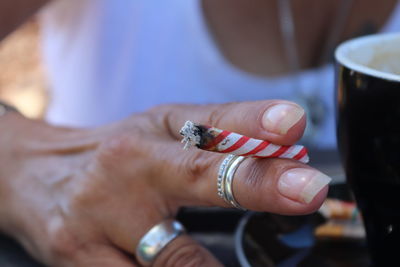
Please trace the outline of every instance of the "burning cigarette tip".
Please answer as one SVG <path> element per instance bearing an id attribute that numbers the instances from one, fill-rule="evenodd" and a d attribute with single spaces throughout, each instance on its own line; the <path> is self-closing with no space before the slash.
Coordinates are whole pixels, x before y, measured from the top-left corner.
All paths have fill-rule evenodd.
<path id="1" fill-rule="evenodd" d="M 180 131 L 180 133 L 183 137 L 182 141 L 180 142 L 184 143 L 184 149 L 188 149 L 192 146 L 199 146 L 201 141 L 201 139 L 200 132 L 198 128 L 194 123 L 190 121 L 186 121 L 184 125 Z"/>

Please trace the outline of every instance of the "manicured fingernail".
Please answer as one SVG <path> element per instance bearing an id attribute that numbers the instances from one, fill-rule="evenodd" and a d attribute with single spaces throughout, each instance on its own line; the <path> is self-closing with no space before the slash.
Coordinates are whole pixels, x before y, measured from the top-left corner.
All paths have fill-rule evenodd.
<path id="1" fill-rule="evenodd" d="M 271 107 L 266 110 L 263 116 L 262 123 L 265 130 L 278 134 L 286 134 L 290 128 L 294 126 L 304 115 L 304 110 L 300 107 L 296 105 L 288 104 L 278 104 Z"/>
<path id="2" fill-rule="evenodd" d="M 322 173 L 315 170 L 302 168 L 296 168 L 285 172 L 281 176 L 278 183 L 278 189 L 280 193 L 286 197 L 302 203 L 310 203 L 314 198 L 326 185 L 330 183 L 331 178 L 327 176 Z"/>

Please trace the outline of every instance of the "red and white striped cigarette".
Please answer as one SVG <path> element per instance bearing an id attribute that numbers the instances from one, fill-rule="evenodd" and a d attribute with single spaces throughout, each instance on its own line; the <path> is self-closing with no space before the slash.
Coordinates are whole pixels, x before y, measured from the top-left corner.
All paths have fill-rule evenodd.
<path id="1" fill-rule="evenodd" d="M 181 130 L 180 133 L 183 137 L 182 143 L 185 143 L 184 149 L 195 146 L 203 150 L 211 151 L 221 153 L 226 153 L 235 155 L 259 158 L 281 158 L 298 160 L 303 163 L 308 163 L 309 159 L 306 148 L 300 145 L 284 146 L 273 144 L 268 141 L 255 139 L 236 133 L 209 126 L 202 125 L 187 121 Z"/>

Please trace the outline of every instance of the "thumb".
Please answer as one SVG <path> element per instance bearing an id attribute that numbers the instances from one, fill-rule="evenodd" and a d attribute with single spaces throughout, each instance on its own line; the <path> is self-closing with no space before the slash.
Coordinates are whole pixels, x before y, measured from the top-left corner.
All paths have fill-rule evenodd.
<path id="1" fill-rule="evenodd" d="M 162 250 L 160 254 L 156 259 L 153 266 L 157 267 L 161 267 L 200 266 L 208 266 L 212 267 L 217 266 L 223 266 L 211 253 L 187 235 L 183 234 L 175 239 Z"/>

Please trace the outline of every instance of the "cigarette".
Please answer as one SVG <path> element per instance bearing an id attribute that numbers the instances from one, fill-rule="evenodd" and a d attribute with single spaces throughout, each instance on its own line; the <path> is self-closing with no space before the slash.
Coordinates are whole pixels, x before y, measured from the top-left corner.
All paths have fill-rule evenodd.
<path id="1" fill-rule="evenodd" d="M 280 158 L 297 160 L 303 163 L 309 163 L 309 158 L 306 147 L 300 145 L 286 146 L 277 145 L 265 140 L 254 139 L 240 134 L 220 129 L 214 127 L 194 123 L 190 121 L 187 121 L 179 133 L 183 136 L 184 149 L 195 146 L 203 150 L 221 153 L 226 153 L 240 156 L 260 158 Z"/>
<path id="2" fill-rule="evenodd" d="M 350 220 L 352 221 L 357 220 L 360 215 L 359 211 L 357 208 L 356 204 L 354 202 L 350 202 L 344 201 L 337 199 L 326 199 L 321 207 L 320 206 L 319 213 L 321 214 L 327 219 L 331 219 Z"/>
<path id="3" fill-rule="evenodd" d="M 363 227 L 362 223 L 354 223 L 335 221 L 330 221 L 327 223 L 319 226 L 315 228 L 314 233 L 315 237 L 319 239 L 365 239 L 366 236 L 364 227 Z"/>

